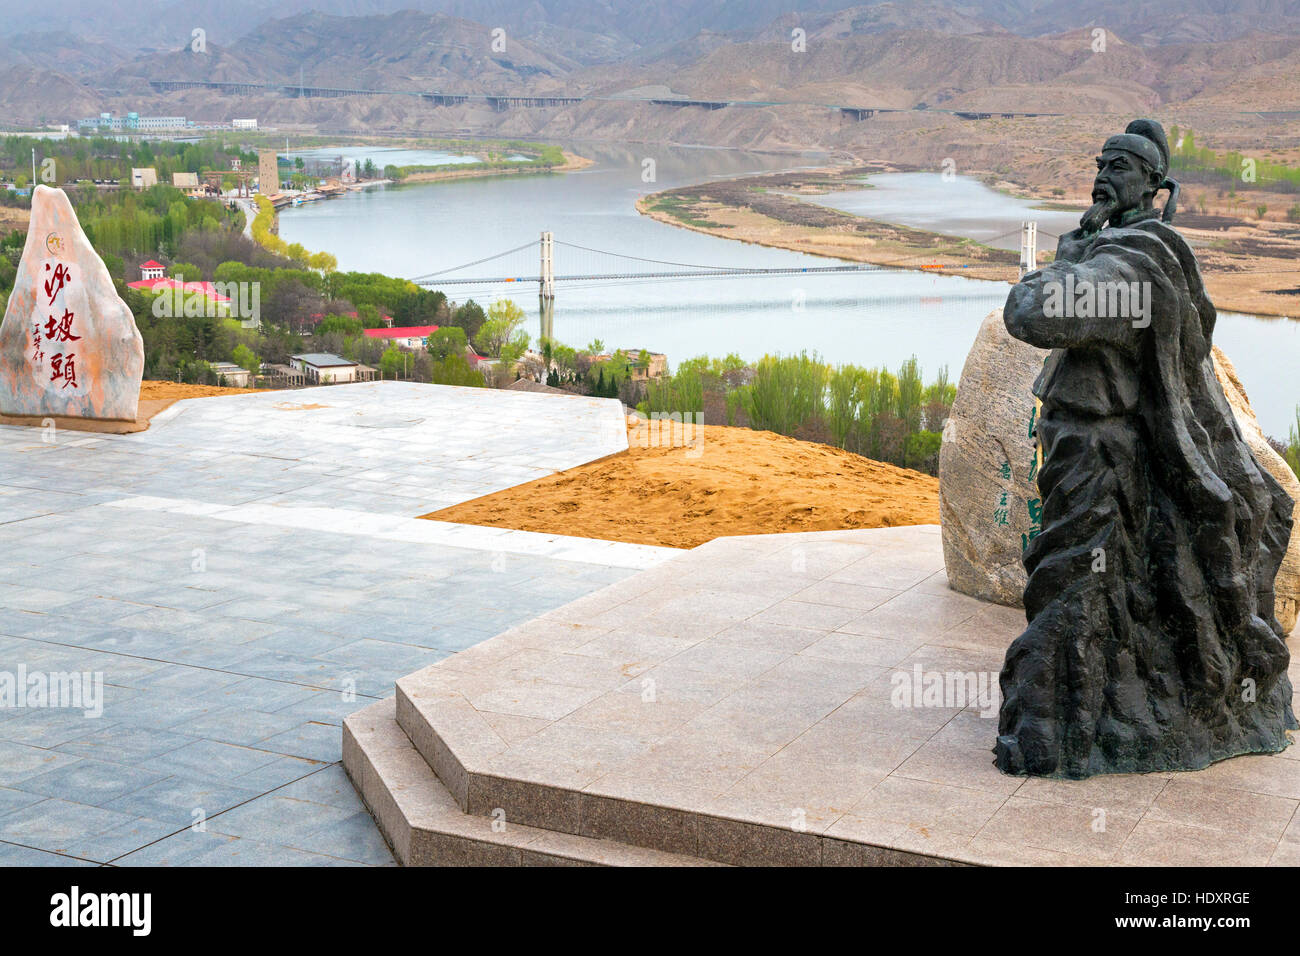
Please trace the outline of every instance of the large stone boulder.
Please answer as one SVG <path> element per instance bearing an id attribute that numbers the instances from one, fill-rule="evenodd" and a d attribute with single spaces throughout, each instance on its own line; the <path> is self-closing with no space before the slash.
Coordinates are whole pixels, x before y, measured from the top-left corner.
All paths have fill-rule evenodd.
<path id="1" fill-rule="evenodd" d="M 1267 441 L 1258 423 L 1246 393 L 1229 358 L 1216 346 L 1212 351 L 1216 376 L 1222 386 L 1246 442 L 1261 467 L 1277 480 L 1296 503 L 1293 512 L 1295 522 L 1287 551 L 1274 583 L 1275 599 L 1275 615 L 1287 634 L 1294 628 L 1300 608 L 1300 529 L 1300 481 L 1286 462 Z"/>
<path id="2" fill-rule="evenodd" d="M 35 190 L 25 246 L 0 330 L 0 412 L 12 416 L 64 417 L 135 421 L 144 361 L 143 342 L 129 307 L 118 297 L 109 273 L 82 230 L 65 192 L 39 184 Z"/>
<path id="3" fill-rule="evenodd" d="M 943 434 L 939 464 L 942 540 L 948 581 L 955 590 L 1004 605 L 1021 606 L 1026 576 L 1021 560 L 1023 548 L 1038 530 L 1037 453 L 1032 433 L 1037 403 L 1030 389 L 1048 353 L 1011 337 L 1004 326 L 1001 308 L 985 317 L 964 365 L 955 400 Z"/>
<path id="4" fill-rule="evenodd" d="M 1032 431 L 1037 410 L 1031 388 L 1048 353 L 1011 337 L 1004 327 L 1001 310 L 996 310 L 984 319 L 963 369 L 952 411 L 944 431 L 939 467 L 942 540 L 949 585 L 963 593 L 1010 606 L 1022 606 L 1026 575 L 1020 558 L 1024 547 L 1038 530 L 1037 451 Z M 1281 483 L 1294 500 L 1300 503 L 1300 481 L 1264 438 L 1231 361 L 1217 347 L 1212 351 L 1215 369 L 1242 433 L 1259 464 Z M 1293 530 L 1287 554 L 1275 581 L 1276 615 L 1287 634 L 1294 628 L 1300 603 L 1300 534 Z"/>

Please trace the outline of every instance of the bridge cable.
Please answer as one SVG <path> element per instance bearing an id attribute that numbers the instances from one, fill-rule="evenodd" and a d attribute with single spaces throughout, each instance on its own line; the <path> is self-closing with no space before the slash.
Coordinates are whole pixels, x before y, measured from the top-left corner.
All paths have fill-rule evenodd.
<path id="1" fill-rule="evenodd" d="M 490 256 L 454 267 L 413 277 L 411 281 L 418 281 L 422 279 L 428 279 L 464 269 L 501 258 L 523 250 L 536 247 L 537 241 L 529 241 L 521 246 Z"/>
<path id="2" fill-rule="evenodd" d="M 564 246 L 588 252 L 654 264 L 678 266 L 687 268 L 725 270 L 746 269 L 742 266 L 721 266 L 679 262 L 640 257 L 591 248 L 559 240 L 554 240 L 554 244 L 558 246 Z"/>

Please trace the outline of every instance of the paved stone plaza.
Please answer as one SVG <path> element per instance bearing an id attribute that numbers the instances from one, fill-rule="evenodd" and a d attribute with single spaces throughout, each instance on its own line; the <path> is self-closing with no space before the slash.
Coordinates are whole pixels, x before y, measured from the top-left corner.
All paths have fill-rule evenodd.
<path id="1" fill-rule="evenodd" d="M 992 765 L 998 703 L 978 698 L 979 674 L 995 686 L 1006 648 L 1023 628 L 1023 612 L 970 598 L 948 589 L 937 526 L 720 538 L 401 679 L 394 699 L 370 706 L 345 721 L 345 763 L 405 863 L 549 863 L 808 864 L 1293 865 L 1300 862 L 1300 752 L 1234 758 L 1198 772 L 1094 777 L 1081 781 L 1005 776 Z M 933 677 L 965 679 L 968 698 L 926 691 Z"/>
<path id="2" fill-rule="evenodd" d="M 391 693 L 395 679 L 675 554 L 663 549 L 424 521 L 414 516 L 605 456 L 627 447 L 621 409 L 615 401 L 394 383 L 374 383 L 183 401 L 164 412 L 145 433 L 117 436 L 60 431 L 47 443 L 40 429 L 0 427 L 0 537 L 9 556 L 0 566 L 0 672 L 102 672 L 103 716 L 55 707 L 0 708 L 0 864 L 389 864 L 393 858 L 340 766 L 340 718 Z"/>

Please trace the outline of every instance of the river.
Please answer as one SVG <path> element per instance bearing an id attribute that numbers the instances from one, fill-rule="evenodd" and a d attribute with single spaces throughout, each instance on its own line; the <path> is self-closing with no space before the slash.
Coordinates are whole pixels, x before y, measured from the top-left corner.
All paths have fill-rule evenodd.
<path id="1" fill-rule="evenodd" d="M 554 232 L 556 274 L 630 272 L 670 268 L 576 250 L 571 244 L 646 259 L 702 265 L 790 268 L 835 264 L 833 260 L 719 238 L 654 221 L 635 212 L 637 197 L 669 187 L 799 165 L 792 157 L 719 149 L 583 144 L 577 151 L 596 161 L 587 169 L 568 174 L 512 176 L 377 187 L 281 212 L 280 236 L 337 257 L 340 268 L 412 277 L 439 271 L 531 243 L 511 256 L 475 267 L 468 276 L 537 275 L 539 232 Z M 828 361 L 894 368 L 915 353 L 927 380 L 943 365 L 956 380 L 982 318 L 1005 301 L 1007 284 L 923 273 L 858 274 L 557 282 L 554 329 L 558 341 L 580 347 L 599 337 L 609 347 L 664 352 L 672 364 L 695 355 L 736 353 L 749 361 L 776 352 L 816 351 Z M 1294 372 L 1300 365 L 1300 322 L 1221 313 L 1215 339 L 1236 364 L 1265 432 L 1285 440 L 1300 395 Z M 925 174 L 902 187 L 858 191 L 815 200 L 849 205 L 888 201 L 872 213 L 883 219 L 935 228 L 984 239 L 1025 218 L 1025 204 L 966 179 L 960 185 L 965 222 L 938 221 L 936 196 L 952 199 L 952 183 Z M 449 299 L 486 302 L 507 294 L 528 312 L 534 338 L 539 327 L 536 285 L 445 286 Z M 380 149 L 320 149 L 320 155 L 374 155 L 378 164 Z M 439 162 L 444 154 L 404 151 L 407 163 Z M 1043 230 L 1056 233 L 1062 214 L 1042 212 Z M 905 195 L 916 199 L 910 214 Z"/>

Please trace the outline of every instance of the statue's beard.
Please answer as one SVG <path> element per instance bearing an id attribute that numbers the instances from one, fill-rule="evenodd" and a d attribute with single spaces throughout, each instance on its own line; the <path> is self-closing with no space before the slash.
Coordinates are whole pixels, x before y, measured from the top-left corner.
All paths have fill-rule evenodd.
<path id="1" fill-rule="evenodd" d="M 1114 193 L 1106 187 L 1097 187 L 1093 192 L 1094 203 L 1081 219 L 1080 224 L 1084 231 L 1090 233 L 1099 231 L 1120 209 L 1120 202 Z"/>

